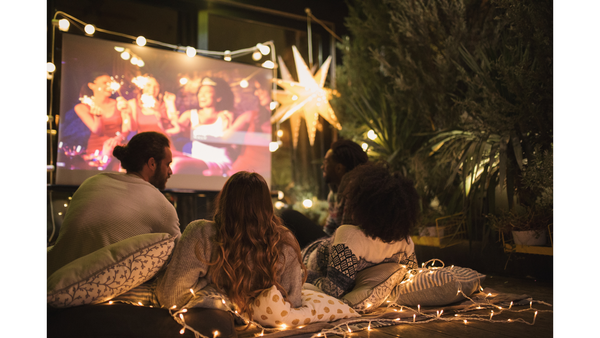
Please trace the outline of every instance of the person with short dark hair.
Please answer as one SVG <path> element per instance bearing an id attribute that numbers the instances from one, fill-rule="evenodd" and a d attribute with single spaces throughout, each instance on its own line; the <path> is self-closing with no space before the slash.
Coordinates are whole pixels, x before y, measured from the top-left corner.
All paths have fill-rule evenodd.
<path id="1" fill-rule="evenodd" d="M 349 215 L 356 225 L 346 224 L 341 225 L 332 236 L 318 240 L 302 250 L 303 260 L 308 270 L 307 282 L 319 287 L 324 293 L 339 298 L 354 288 L 357 272 L 381 263 L 393 262 L 404 265 L 409 269 L 417 268 L 417 261 L 413 243 L 410 237 L 410 231 L 417 223 L 419 215 L 419 196 L 411 181 L 397 173 L 391 173 L 386 163 L 369 163 L 357 167 L 344 176 L 342 180 L 343 189 L 339 193 L 344 198 Z"/>
<path id="2" fill-rule="evenodd" d="M 116 146 L 113 153 L 127 173 L 105 172 L 86 179 L 73 195 L 55 244 L 47 252 L 47 272 L 48 276 L 62 267 L 78 258 L 85 256 L 101 248 L 134 236 L 149 233 L 168 233 L 176 237 L 180 236 L 179 220 L 175 209 L 160 191 L 165 189 L 166 183 L 172 172 L 170 166 L 172 156 L 168 139 L 162 134 L 155 132 L 144 132 L 134 136 L 126 146 Z"/>
<path id="3" fill-rule="evenodd" d="M 297 238 L 302 248 L 320 238 L 332 235 L 341 224 L 353 224 L 351 219 L 345 210 L 344 201 L 338 194 L 343 177 L 357 167 L 368 162 L 368 157 L 364 150 L 356 143 L 347 139 L 341 139 L 332 143 L 324 158 L 322 166 L 324 181 L 328 184 L 330 191 L 327 197 L 328 206 L 328 215 L 323 226 L 316 224 L 300 212 L 290 209 L 282 211 L 281 216 L 286 226 L 291 229 Z"/>
<path id="4" fill-rule="evenodd" d="M 186 305 L 193 297 L 190 289 L 196 292 L 208 285 L 213 285 L 237 306 L 239 313 L 251 315 L 250 303 L 261 292 L 275 285 L 292 307 L 300 307 L 302 286 L 305 278 L 305 268 L 302 264 L 299 245 L 291 232 L 283 226 L 281 220 L 274 213 L 270 192 L 267 183 L 260 174 L 241 171 L 231 176 L 225 184 L 216 199 L 216 206 L 213 220 L 197 220 L 190 223 L 185 229 L 179 243 L 175 248 L 172 259 L 164 273 L 157 278 L 156 294 L 161 306 L 170 308 L 174 305 L 180 308 Z"/>

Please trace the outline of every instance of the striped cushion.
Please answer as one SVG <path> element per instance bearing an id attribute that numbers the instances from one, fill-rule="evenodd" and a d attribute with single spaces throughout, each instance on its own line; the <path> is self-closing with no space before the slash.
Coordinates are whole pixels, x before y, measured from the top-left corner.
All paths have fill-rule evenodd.
<path id="1" fill-rule="evenodd" d="M 441 306 L 464 300 L 466 295 L 468 297 L 478 290 L 485 276 L 472 269 L 452 266 L 454 267 L 449 267 L 417 270 L 415 274 L 401 282 L 392 292 L 389 299 L 394 300 L 398 305 L 417 306 L 415 305 L 428 306 Z"/>

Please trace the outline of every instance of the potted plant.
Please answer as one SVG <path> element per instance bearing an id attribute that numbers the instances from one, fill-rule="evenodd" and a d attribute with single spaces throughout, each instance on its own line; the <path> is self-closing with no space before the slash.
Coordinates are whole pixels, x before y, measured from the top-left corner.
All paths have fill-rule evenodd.
<path id="1" fill-rule="evenodd" d="M 490 226 L 498 231 L 504 236 L 510 234 L 517 245 L 526 245 L 543 246 L 547 244 L 548 232 L 548 228 L 552 225 L 553 217 L 551 209 L 536 206 L 524 208 L 520 211 L 508 210 L 510 211 L 502 211 L 496 215 L 490 214 L 485 216 L 488 218 Z"/>

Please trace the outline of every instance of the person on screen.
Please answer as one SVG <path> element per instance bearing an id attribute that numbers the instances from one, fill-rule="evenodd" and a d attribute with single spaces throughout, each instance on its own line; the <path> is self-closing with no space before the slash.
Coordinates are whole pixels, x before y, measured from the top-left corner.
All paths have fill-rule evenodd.
<path id="1" fill-rule="evenodd" d="M 120 97 L 116 100 L 112 98 L 113 92 L 111 86 L 113 83 L 111 76 L 105 73 L 93 73 L 90 78 L 91 80 L 82 87 L 80 93 L 80 103 L 75 106 L 74 111 L 81 120 L 90 131 L 85 158 L 90 161 L 90 165 L 97 166 L 102 166 L 108 163 L 111 159 L 112 151 L 116 145 L 123 144 L 131 130 L 131 124 L 130 111 L 124 98 Z"/>
<path id="2" fill-rule="evenodd" d="M 175 106 L 175 94 L 168 92 L 163 92 L 158 82 L 155 77 L 147 75 L 134 78 L 133 82 L 142 89 L 136 98 L 127 101 L 131 110 L 132 124 L 132 130 L 139 132 L 152 131 L 163 133 L 168 137 L 179 133 L 180 129 L 177 113 Z"/>
<path id="3" fill-rule="evenodd" d="M 234 117 L 234 95 L 229 84 L 224 79 L 216 77 L 203 77 L 197 93 L 198 103 L 198 109 L 191 109 L 184 112 L 180 115 L 178 122 L 182 130 L 189 131 L 190 142 L 183 147 L 183 153 L 193 160 L 178 159 L 174 169 L 176 173 L 182 173 L 187 166 L 197 173 L 201 168 L 204 176 L 226 175 L 231 168 L 233 162 L 239 153 L 239 145 L 228 143 L 234 132 L 247 130 L 252 119 L 253 112 L 246 112 L 238 117 Z"/>
<path id="4" fill-rule="evenodd" d="M 299 245 L 291 232 L 283 226 L 280 219 L 275 215 L 268 186 L 261 174 L 240 171 L 232 175 L 224 185 L 216 199 L 216 206 L 213 220 L 197 220 L 190 223 L 184 230 L 179 242 L 175 247 L 172 258 L 165 271 L 157 276 L 156 295 L 162 307 L 183 307 L 193 298 L 190 288 L 195 292 L 209 285 L 213 286 L 226 295 L 237 306 L 239 314 L 248 313 L 250 302 L 263 291 L 275 285 L 293 307 L 301 307 L 301 293 L 306 271 L 301 261 Z"/>
<path id="5" fill-rule="evenodd" d="M 414 245 L 410 237 L 410 231 L 417 223 L 419 212 L 419 196 L 412 182 L 398 173 L 391 173 L 388 164 L 384 162 L 359 165 L 343 177 L 342 182 L 344 188 L 339 192 L 344 199 L 355 225 L 345 223 L 339 226 L 332 236 L 314 242 L 302 250 L 303 259 L 308 269 L 307 283 L 313 284 L 329 295 L 338 298 L 351 291 L 355 284 L 357 273 L 372 266 L 382 263 L 392 262 L 407 266 L 408 270 L 418 268 Z"/>
<path id="6" fill-rule="evenodd" d="M 57 238 L 55 245 L 50 248 L 47 254 L 47 270 L 48 276 L 67 264 L 104 247 L 134 236 L 149 233 L 168 233 L 179 238 L 181 234 L 176 210 L 160 191 L 165 188 L 166 183 L 172 173 L 170 166 L 172 158 L 169 141 L 163 134 L 152 132 L 145 132 L 134 135 L 126 146 L 115 146 L 114 156 L 121 161 L 122 166 L 128 173 L 117 173 L 105 172 L 86 179 L 73 195 Z"/>

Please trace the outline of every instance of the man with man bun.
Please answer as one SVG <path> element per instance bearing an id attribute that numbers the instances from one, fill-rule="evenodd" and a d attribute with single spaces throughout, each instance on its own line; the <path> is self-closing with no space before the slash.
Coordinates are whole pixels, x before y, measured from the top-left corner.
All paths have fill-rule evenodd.
<path id="1" fill-rule="evenodd" d="M 155 132 L 143 132 L 136 135 L 124 146 L 116 146 L 112 154 L 119 160 L 126 173 L 105 172 L 87 179 L 82 183 L 73 196 L 57 238 L 55 245 L 48 250 L 47 259 L 47 277 L 68 263 L 104 247 L 134 236 L 149 233 L 167 233 L 178 238 L 181 234 L 178 217 L 174 207 L 160 191 L 165 189 L 166 183 L 172 173 L 170 166 L 172 159 L 169 140 L 162 134 Z"/>

